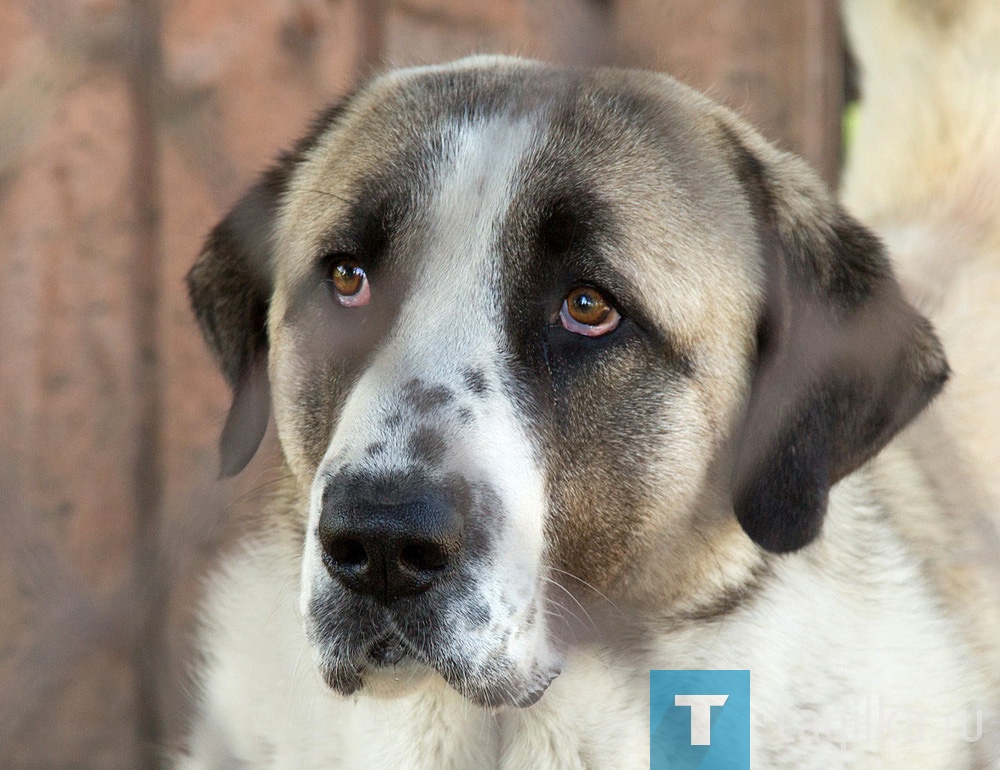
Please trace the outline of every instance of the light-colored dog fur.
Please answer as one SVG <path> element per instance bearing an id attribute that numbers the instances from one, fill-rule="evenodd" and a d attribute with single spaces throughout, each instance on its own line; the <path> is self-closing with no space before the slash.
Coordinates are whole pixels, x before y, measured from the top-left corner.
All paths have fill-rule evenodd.
<path id="1" fill-rule="evenodd" d="M 268 507 L 269 524 L 224 561 L 205 602 L 200 705 L 182 768 L 640 768 L 649 765 L 649 669 L 751 669 L 754 768 L 987 768 L 998 758 L 995 530 L 997 484 L 1000 263 L 1000 11 L 990 2 L 921 3 L 859 0 L 847 9 L 862 68 L 866 106 L 845 182 L 846 202 L 897 250 L 902 282 L 939 329 L 955 373 L 943 396 L 879 453 L 882 445 L 934 395 L 946 371 L 931 330 L 897 295 L 874 241 L 844 215 L 803 163 L 772 148 L 736 116 L 662 75 L 608 70 L 578 73 L 510 59 L 480 58 L 384 75 L 363 88 L 261 182 L 214 233 L 190 277 L 195 308 L 236 396 L 223 444 L 227 471 L 237 471 L 254 452 L 271 402 L 290 478 Z M 401 609 L 384 622 L 408 650 L 396 667 L 369 665 L 358 628 L 367 610 L 324 567 L 318 533 L 331 481 L 355 468 L 384 479 L 419 462 L 437 479 L 471 479 L 466 530 L 483 538 L 486 556 L 462 555 L 461 588 L 434 588 L 418 607 L 429 640 L 419 639 Z M 530 287 L 557 279 L 531 272 L 539 188 L 586 202 L 561 250 L 571 252 L 584 239 L 614 264 L 639 323 L 615 331 L 618 341 L 561 355 L 540 325 L 545 367 L 530 373 L 535 337 L 511 342 L 512 316 L 531 310 Z M 409 185 L 395 228 L 392 310 L 356 326 L 352 310 L 327 308 L 314 285 L 317 253 L 343 251 L 360 191 Z M 833 448 L 819 477 L 835 480 L 823 518 L 824 484 L 786 521 L 779 500 L 813 441 L 807 429 L 788 438 L 784 414 L 825 386 L 831 362 L 856 369 L 871 389 L 842 395 L 850 410 L 809 412 Z M 429 102 L 467 99 L 472 87 L 504 104 L 465 114 Z M 757 485 L 776 446 L 789 440 L 792 471 Z M 760 324 L 775 301 L 783 314 L 767 343 Z M 793 351 L 767 371 L 767 344 Z M 794 255 L 779 268 L 761 259 L 768 250 Z M 971 742 L 977 709 L 986 715 L 980 739 Z M 885 410 L 850 421 L 875 403 Z M 386 163 L 390 149 L 415 149 Z M 585 176 L 568 178 L 563 160 Z"/>
<path id="2" fill-rule="evenodd" d="M 886 240 L 907 294 L 932 321 L 945 346 L 953 373 L 947 388 L 923 416 L 882 454 L 883 473 L 894 490 L 895 523 L 921 554 L 929 571 L 989 662 L 982 672 L 996 684 L 1000 668 L 1000 439 L 1000 120 L 1000 5 L 989 0 L 851 2 L 843 7 L 864 90 L 855 137 L 842 177 L 842 197 L 847 206 Z"/>

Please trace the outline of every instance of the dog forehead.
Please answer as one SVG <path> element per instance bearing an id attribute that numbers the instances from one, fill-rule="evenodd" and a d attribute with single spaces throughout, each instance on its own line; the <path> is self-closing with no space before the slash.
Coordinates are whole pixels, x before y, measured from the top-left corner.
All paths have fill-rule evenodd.
<path id="1" fill-rule="evenodd" d="M 528 208 L 542 207 L 565 186 L 586 187 L 616 212 L 623 246 L 613 259 L 632 278 L 656 321 L 697 343 L 707 330 L 743 328 L 760 300 L 760 279 L 753 217 L 722 149 L 726 136 L 717 128 L 719 107 L 668 77 L 621 70 L 575 71 L 497 57 L 479 57 L 449 65 L 404 70 L 380 77 L 350 101 L 344 118 L 321 139 L 292 176 L 278 227 L 279 252 L 278 285 L 307 275 L 332 221 L 354 201 L 372 193 L 373 178 L 409 203 L 409 211 L 427 221 L 437 217 L 439 235 L 446 232 L 443 221 L 451 222 L 450 237 L 482 237 L 488 221 L 478 217 L 479 232 L 458 214 L 474 209 L 503 213 L 508 202 L 495 197 L 501 189 Z"/>
<path id="2" fill-rule="evenodd" d="M 426 198 L 420 259 L 410 261 L 410 287 L 403 300 L 394 332 L 380 355 L 415 371 L 433 371 L 436 378 L 456 378 L 466 364 L 477 365 L 496 359 L 503 344 L 499 337 L 502 326 L 490 311 L 500 307 L 500 275 L 504 268 L 497 241 L 519 182 L 519 172 L 534 143 L 539 122 L 532 114 L 517 117 L 499 116 L 476 124 L 458 123 L 448 128 L 445 144 L 447 160 L 442 162 L 437 178 Z"/>

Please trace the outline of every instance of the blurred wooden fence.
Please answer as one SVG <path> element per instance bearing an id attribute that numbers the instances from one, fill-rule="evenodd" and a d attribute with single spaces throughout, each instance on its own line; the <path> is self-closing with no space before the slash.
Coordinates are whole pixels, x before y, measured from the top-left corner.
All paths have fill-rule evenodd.
<path id="1" fill-rule="evenodd" d="M 438 61 L 474 52 L 509 52 L 577 63 L 615 63 L 667 70 L 745 113 L 779 144 L 803 154 L 832 181 L 838 164 L 842 58 L 836 7 L 828 0 L 275 0 L 6 0 L 0 14 L 0 767 L 153 768 L 184 728 L 191 621 L 200 578 L 217 549 L 251 521 L 255 504 L 277 467 L 273 446 L 237 482 L 215 483 L 215 444 L 229 395 L 205 351 L 187 307 L 181 280 L 207 230 L 258 170 L 297 135 L 313 111 L 380 66 Z"/>

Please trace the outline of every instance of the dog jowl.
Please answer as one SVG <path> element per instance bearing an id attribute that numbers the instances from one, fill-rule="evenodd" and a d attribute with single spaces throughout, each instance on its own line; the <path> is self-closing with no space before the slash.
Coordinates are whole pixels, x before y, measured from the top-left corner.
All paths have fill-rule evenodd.
<path id="1" fill-rule="evenodd" d="M 663 76 L 605 71 L 578 72 L 513 61 L 471 60 L 455 65 L 406 71 L 377 78 L 323 116 L 216 228 L 188 279 L 196 313 L 235 395 L 223 440 L 223 471 L 237 473 L 252 456 L 273 410 L 285 461 L 301 492 L 301 613 L 318 668 L 334 691 L 392 693 L 438 676 L 474 703 L 494 707 L 531 705 L 559 673 L 567 649 L 583 632 L 576 621 L 581 610 L 598 636 L 601 617 L 582 606 L 599 596 L 642 610 L 635 618 L 704 612 L 759 572 L 769 552 L 794 551 L 818 535 L 830 485 L 872 456 L 940 388 L 947 368 L 928 326 L 902 301 L 878 243 L 839 209 L 800 165 L 771 149 L 732 115 Z M 722 548 L 734 559 L 731 570 L 711 576 L 701 565 Z M 858 356 L 858 339 L 877 340 Z"/>

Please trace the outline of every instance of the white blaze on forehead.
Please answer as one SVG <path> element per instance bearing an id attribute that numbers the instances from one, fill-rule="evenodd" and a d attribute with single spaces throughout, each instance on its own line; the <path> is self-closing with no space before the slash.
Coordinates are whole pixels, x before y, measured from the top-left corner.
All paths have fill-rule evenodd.
<path id="1" fill-rule="evenodd" d="M 519 170 L 538 137 L 537 118 L 531 115 L 518 119 L 504 117 L 456 125 L 446 143 L 444 167 L 437 176 L 429 205 L 427 238 L 409 296 L 401 312 L 398 344 L 412 347 L 418 340 L 434 343 L 435 335 L 426 335 L 422 329 L 431 324 L 453 344 L 463 346 L 457 349 L 432 344 L 434 351 L 419 351 L 458 358 L 468 345 L 480 352 L 485 344 L 495 344 L 503 325 L 496 296 L 499 271 L 497 244 L 498 227 L 507 215 L 519 177 Z"/>
<path id="2" fill-rule="evenodd" d="M 455 268 L 468 263 L 461 256 L 462 250 L 479 249 L 491 245 L 490 230 L 508 211 L 520 167 L 538 136 L 537 120 L 532 114 L 519 119 L 499 118 L 488 121 L 470 122 L 457 126 L 446 153 L 446 167 L 438 178 L 433 205 L 435 211 L 432 219 L 433 237 L 455 247 L 449 261 Z"/>

